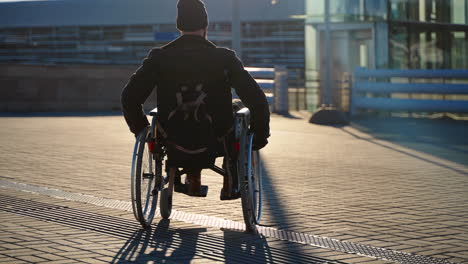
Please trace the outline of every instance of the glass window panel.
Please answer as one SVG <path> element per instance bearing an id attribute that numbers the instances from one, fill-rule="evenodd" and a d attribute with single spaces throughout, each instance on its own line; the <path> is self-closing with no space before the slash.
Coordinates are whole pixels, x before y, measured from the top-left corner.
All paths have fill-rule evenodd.
<path id="1" fill-rule="evenodd" d="M 452 52 L 451 56 L 452 58 L 452 68 L 459 69 L 467 69 L 468 67 L 468 32 L 453 32 Z"/>
<path id="2" fill-rule="evenodd" d="M 383 20 L 387 18 L 387 10 L 388 0 L 307 0 L 306 5 L 306 12 L 307 16 L 306 22 L 311 23 L 319 23 L 324 21 L 325 7 L 325 1 L 330 1 L 330 13 L 332 22 L 370 21 Z"/>
<path id="3" fill-rule="evenodd" d="M 407 24 L 405 25 L 391 25 L 390 32 L 389 48 L 390 54 L 390 64 L 392 68 L 403 69 L 407 68 L 418 69 L 459 69 L 468 67 L 468 30 L 453 29 L 449 26 L 429 26 L 426 24 Z"/>
<path id="4" fill-rule="evenodd" d="M 366 17 L 370 20 L 377 20 L 386 19 L 387 13 L 387 1 L 385 0 L 377 0 L 379 1 L 371 0 L 365 0 L 365 11 Z"/>
<path id="5" fill-rule="evenodd" d="M 452 4 L 451 9 L 452 16 L 451 23 L 460 24 L 467 24 L 467 13 L 466 15 L 468 1 L 464 0 L 452 0 Z"/>
<path id="6" fill-rule="evenodd" d="M 390 17 L 392 20 L 407 21 L 417 21 L 424 22 L 443 23 L 468 24 L 467 10 L 468 10 L 468 0 L 390 0 Z M 378 3 L 381 1 L 376 1 L 373 3 Z"/>
<path id="7" fill-rule="evenodd" d="M 408 32 L 407 27 L 403 26 L 394 26 L 391 30 L 390 41 L 389 39 L 390 59 L 390 64 L 392 68 L 401 69 L 405 69 L 409 67 L 409 57 L 408 36 Z"/>
<path id="8" fill-rule="evenodd" d="M 407 20 L 408 16 L 407 15 L 407 0 L 390 0 L 390 15 L 391 19 L 396 20 Z"/>
<path id="9" fill-rule="evenodd" d="M 313 23 L 322 22 L 324 21 L 325 5 L 325 0 L 306 0 L 306 12 L 307 16 L 306 17 L 306 21 L 309 23 Z"/>

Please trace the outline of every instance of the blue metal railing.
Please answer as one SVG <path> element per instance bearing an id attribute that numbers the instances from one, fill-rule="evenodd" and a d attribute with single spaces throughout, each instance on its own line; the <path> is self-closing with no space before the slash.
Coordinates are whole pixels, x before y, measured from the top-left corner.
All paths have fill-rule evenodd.
<path id="1" fill-rule="evenodd" d="M 351 102 L 351 115 L 356 115 L 359 110 L 364 110 L 368 109 L 373 110 L 398 111 L 427 112 L 437 112 L 468 113 L 468 99 L 462 97 L 455 99 L 416 99 L 409 95 L 420 94 L 459 95 L 468 95 L 468 70 L 391 70 L 387 69 L 381 70 L 358 68 L 354 71 Z M 463 79 L 467 82 L 459 83 L 433 83 L 429 82 L 405 83 L 392 82 L 391 78 L 397 78 L 420 79 Z M 402 98 L 401 94 L 409 94 L 407 99 Z M 400 94 L 397 99 L 392 94 Z M 377 79 L 387 79 L 383 81 Z"/>

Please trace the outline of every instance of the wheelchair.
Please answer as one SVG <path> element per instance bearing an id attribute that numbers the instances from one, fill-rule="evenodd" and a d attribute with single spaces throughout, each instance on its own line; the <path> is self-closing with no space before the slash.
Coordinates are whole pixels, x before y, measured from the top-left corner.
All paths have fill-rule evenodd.
<path id="1" fill-rule="evenodd" d="M 165 166 L 166 152 L 164 145 L 158 141 L 157 116 L 158 116 L 156 108 L 149 113 L 152 118 L 151 126 L 141 132 L 137 137 L 133 153 L 131 173 L 131 199 L 134 216 L 144 228 L 149 227 L 157 213 L 158 198 L 161 218 L 168 219 L 171 215 L 172 209 L 173 193 L 180 181 L 180 175 L 184 173 L 177 168 Z M 230 177 L 237 177 L 237 190 L 240 190 L 241 202 L 246 231 L 251 232 L 256 232 L 256 227 L 260 222 L 262 214 L 262 169 L 259 151 L 252 150 L 254 133 L 250 130 L 250 112 L 248 108 L 243 108 L 235 113 L 235 142 L 237 157 L 233 162 L 237 168 L 235 174 Z M 214 165 L 211 169 L 222 176 L 230 176 L 226 169 Z M 231 183 L 236 182 L 231 179 Z"/>

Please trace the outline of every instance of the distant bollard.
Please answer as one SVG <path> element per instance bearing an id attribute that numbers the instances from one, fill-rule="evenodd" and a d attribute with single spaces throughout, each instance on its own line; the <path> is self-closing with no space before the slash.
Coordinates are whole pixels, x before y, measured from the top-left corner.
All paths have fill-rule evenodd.
<path id="1" fill-rule="evenodd" d="M 287 68 L 284 66 L 275 66 L 275 73 L 274 90 L 273 111 L 277 113 L 287 114 L 289 109 L 288 103 L 289 99 L 288 88 L 287 80 L 288 76 Z"/>

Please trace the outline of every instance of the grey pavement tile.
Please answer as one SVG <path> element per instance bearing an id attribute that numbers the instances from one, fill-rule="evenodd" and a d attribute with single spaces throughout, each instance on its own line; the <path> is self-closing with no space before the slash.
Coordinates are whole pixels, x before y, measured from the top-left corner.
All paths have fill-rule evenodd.
<path id="1" fill-rule="evenodd" d="M 6 244 L 2 244 L 2 247 L 6 248 L 8 250 L 15 249 L 19 249 L 24 248 L 20 246 L 15 244 L 5 243 Z"/>
<path id="2" fill-rule="evenodd" d="M 38 254 L 36 255 L 37 257 L 52 261 L 55 260 L 62 260 L 66 259 L 65 257 L 49 253 L 45 253 L 47 254 Z"/>
<path id="3" fill-rule="evenodd" d="M 460 258 L 466 258 L 468 257 L 467 248 L 463 249 L 465 250 L 461 250 L 456 252 L 447 253 L 448 257 L 449 256 Z"/>
<path id="4" fill-rule="evenodd" d="M 56 254 L 63 255 L 64 255 L 70 252 L 77 252 L 81 250 L 81 246 L 79 245 L 78 245 L 75 247 L 68 246 L 62 245 L 55 243 L 53 244 L 55 245 L 51 247 L 54 248 L 63 252 L 59 253 Z"/>
<path id="5" fill-rule="evenodd" d="M 372 264 L 394 264 L 395 262 L 380 260 L 374 260 L 370 259 L 372 260 L 359 259 L 359 258 L 355 260 L 359 261 L 354 263 Z"/>
<path id="6" fill-rule="evenodd" d="M 11 259 L 9 259 L 4 262 L 1 260 L 0 259 L 0 263 L 19 264 L 27 263 L 31 263 L 31 262 L 19 260 L 20 259 L 9 258 Z"/>
<path id="7" fill-rule="evenodd" d="M 52 254 L 58 254 L 63 253 L 63 251 L 55 248 L 53 246 L 56 244 L 44 243 L 44 239 L 42 245 L 37 245 L 33 247 L 33 249 L 39 251 L 43 253 Z"/>
<path id="8" fill-rule="evenodd" d="M 111 250 L 108 249 L 108 246 L 106 249 L 90 250 L 94 253 L 99 254 L 103 256 L 114 256 L 117 254 L 115 253 L 119 251 L 119 249 Z"/>
<path id="9" fill-rule="evenodd" d="M 454 257 L 456 258 L 451 258 L 447 259 L 451 262 L 456 263 L 466 263 L 466 262 L 465 260 L 467 259 L 459 258 Z"/>
<path id="10" fill-rule="evenodd" d="M 357 256 L 355 256 L 350 258 L 344 259 L 342 261 L 349 264 L 358 264 L 362 263 L 371 264 L 376 264 L 391 263 L 395 263 L 393 262 L 385 261 L 373 259 L 373 258 Z"/>
<path id="11" fill-rule="evenodd" d="M 96 263 L 97 264 L 105 264 L 109 263 L 108 261 L 97 259 L 99 258 L 94 258 L 88 257 L 90 258 L 84 258 L 78 259 L 82 262 L 92 264 Z"/>
<path id="12" fill-rule="evenodd" d="M 34 263 L 39 262 L 41 262 L 46 260 L 48 259 L 40 258 L 35 256 L 29 255 L 31 256 L 16 256 L 17 259 L 25 261 Z"/>
<path id="13" fill-rule="evenodd" d="M 48 260 L 44 262 L 38 262 L 38 264 L 64 264 L 77 263 L 77 260 L 65 259 L 61 260 L 51 260 L 53 261 Z"/>
<path id="14" fill-rule="evenodd" d="M 83 251 L 73 251 L 75 252 L 57 253 L 60 255 L 69 259 L 74 259 L 79 260 L 87 258 L 91 258 L 104 257 L 100 254 L 95 254 L 91 252 Z"/>
<path id="15" fill-rule="evenodd" d="M 5 250 L 1 252 L 0 252 L 1 254 L 6 255 L 10 257 L 27 256 L 31 254 L 31 250 L 30 249 L 22 248 L 20 249 L 9 250 Z"/>

